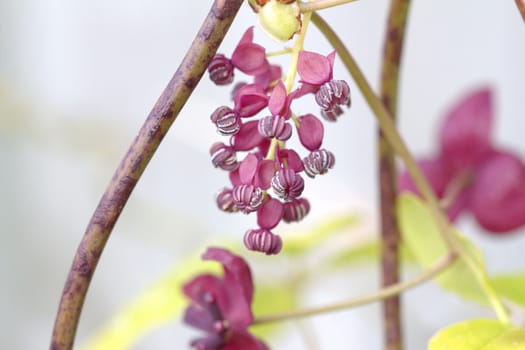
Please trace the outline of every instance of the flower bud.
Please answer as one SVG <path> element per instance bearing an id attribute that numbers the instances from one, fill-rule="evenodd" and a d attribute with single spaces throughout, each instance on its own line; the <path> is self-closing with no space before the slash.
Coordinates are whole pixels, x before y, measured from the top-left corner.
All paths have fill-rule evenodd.
<path id="1" fill-rule="evenodd" d="M 255 211 L 260 208 L 263 203 L 264 197 L 264 193 L 262 189 L 258 187 L 251 185 L 240 185 L 233 188 L 232 194 L 234 202 L 238 209 L 245 213 L 249 213 Z"/>
<path id="2" fill-rule="evenodd" d="M 273 190 L 277 196 L 286 201 L 290 201 L 293 200 L 301 195 L 304 189 L 304 181 L 300 175 L 296 174 L 293 169 L 281 169 L 276 173 L 272 179 L 271 183 Z"/>
<path id="3" fill-rule="evenodd" d="M 286 122 L 285 118 L 277 115 L 271 115 L 259 119 L 258 130 L 260 134 L 269 138 L 277 138 L 278 140 L 285 141 L 291 137 L 292 133 L 292 128 L 290 124 Z"/>
<path id="4" fill-rule="evenodd" d="M 284 203 L 284 208 L 283 215 L 282 219 L 286 222 L 296 222 L 300 221 L 309 213 L 310 209 L 310 205 L 308 200 L 304 198 L 299 198 L 289 202 Z"/>
<path id="5" fill-rule="evenodd" d="M 214 143 L 210 149 L 210 153 L 212 160 L 213 165 L 227 171 L 231 171 L 235 170 L 239 167 L 239 163 L 237 162 L 236 153 L 232 147 L 228 146 L 223 143 L 218 142 Z"/>
<path id="6" fill-rule="evenodd" d="M 244 236 L 244 243 L 247 248 L 253 251 L 263 252 L 267 255 L 271 255 L 278 254 L 281 250 L 282 246 L 282 242 L 281 238 L 277 235 L 273 234 L 271 231 L 263 229 L 253 229 L 247 231 Z"/>
<path id="7" fill-rule="evenodd" d="M 232 190 L 227 188 L 224 188 L 217 194 L 216 198 L 216 202 L 219 209 L 225 212 L 229 212 L 231 213 L 236 212 L 239 210 L 238 209 L 234 202 L 232 194 Z"/>
<path id="8" fill-rule="evenodd" d="M 295 33 L 299 32 L 301 28 L 300 9 L 296 1 L 288 1 L 268 0 L 258 11 L 257 17 L 262 28 L 269 36 L 278 41 L 285 41 L 290 40 Z"/>
<path id="9" fill-rule="evenodd" d="M 234 68 L 231 62 L 228 58 L 221 54 L 216 54 L 208 67 L 208 70 L 210 78 L 216 85 L 226 85 L 232 82 L 234 77 Z"/>
<path id="10" fill-rule="evenodd" d="M 322 113 L 323 117 L 330 121 L 335 121 L 336 117 L 342 114 L 342 109 L 338 106 L 345 105 L 349 107 L 351 102 L 350 97 L 350 89 L 347 83 L 343 80 L 332 80 L 322 84 L 314 96 L 317 103 L 325 113 Z"/>
<path id="11" fill-rule="evenodd" d="M 240 124 L 241 124 L 239 115 L 235 111 L 230 108 L 226 106 L 221 106 L 214 111 L 210 117 L 211 121 L 217 126 L 217 132 L 223 136 L 227 136 L 236 134 L 240 129 Z"/>
<path id="12" fill-rule="evenodd" d="M 335 162 L 335 157 L 331 152 L 323 149 L 311 152 L 307 157 L 303 159 L 304 169 L 305 173 L 310 177 L 313 178 L 317 175 L 327 173 L 328 169 L 332 168 Z"/>

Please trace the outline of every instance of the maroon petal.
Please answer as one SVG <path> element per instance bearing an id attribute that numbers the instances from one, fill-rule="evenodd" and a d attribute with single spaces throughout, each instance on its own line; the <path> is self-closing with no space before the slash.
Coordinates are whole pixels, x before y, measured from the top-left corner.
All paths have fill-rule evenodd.
<path id="1" fill-rule="evenodd" d="M 269 348 L 261 341 L 246 331 L 235 331 L 228 339 L 225 344 L 222 345 L 221 350 L 269 350 Z"/>
<path id="2" fill-rule="evenodd" d="M 284 149 L 279 152 L 279 159 L 280 157 L 282 167 L 287 168 L 293 169 L 297 173 L 304 170 L 304 167 L 301 159 L 299 155 L 294 150 L 290 149 Z"/>
<path id="3" fill-rule="evenodd" d="M 239 172 L 240 180 L 242 184 L 250 184 L 252 183 L 257 170 L 258 163 L 259 161 L 256 155 L 252 154 L 248 154 L 245 158 L 241 163 L 239 168 Z"/>
<path id="4" fill-rule="evenodd" d="M 251 43 L 253 42 L 254 34 L 254 26 L 250 26 L 244 33 L 239 42 L 237 45 L 248 44 L 246 43 Z"/>
<path id="5" fill-rule="evenodd" d="M 242 184 L 240 177 L 239 170 L 240 169 L 236 169 L 236 170 L 229 172 L 229 178 L 232 185 L 237 186 Z"/>
<path id="6" fill-rule="evenodd" d="M 237 111 L 240 117 L 249 117 L 254 115 L 266 107 L 268 102 L 268 98 L 266 94 L 264 89 L 260 86 L 253 84 L 246 84 L 241 87 L 235 92 L 234 101 L 234 110 Z"/>
<path id="7" fill-rule="evenodd" d="M 525 225 L 525 167 L 519 158 L 510 153 L 499 152 L 492 155 L 480 166 L 472 189 L 471 202 L 471 208 L 479 224 L 487 230 L 496 233 L 505 233 Z"/>
<path id="8" fill-rule="evenodd" d="M 246 74 L 255 76 L 264 73 L 270 69 L 269 64 L 266 59 L 265 48 L 257 44 L 251 43 L 245 43 L 237 46 L 232 55 L 231 61 L 234 66 L 241 71 Z"/>
<path id="9" fill-rule="evenodd" d="M 258 120 L 252 120 L 248 122 L 241 125 L 239 132 L 232 137 L 232 144 L 233 148 L 237 151 L 247 151 L 251 150 L 257 146 L 264 141 L 265 137 L 261 135 L 258 131 Z"/>
<path id="10" fill-rule="evenodd" d="M 257 212 L 257 222 L 260 227 L 264 229 L 271 229 L 275 227 L 280 221 L 282 217 L 284 208 L 282 203 L 278 199 L 271 198 L 265 202 Z"/>
<path id="11" fill-rule="evenodd" d="M 314 85 L 320 85 L 330 80 L 332 75 L 332 69 L 330 61 L 327 57 L 314 52 L 304 51 L 300 51 L 298 59 L 298 66 L 297 70 L 302 82 Z"/>
<path id="12" fill-rule="evenodd" d="M 263 73 L 258 75 L 254 77 L 254 83 L 264 88 L 267 88 L 272 82 L 276 81 L 282 77 L 282 70 L 280 66 L 278 65 L 270 65 L 269 69 Z"/>
<path id="13" fill-rule="evenodd" d="M 445 159 L 456 169 L 470 167 L 474 166 L 490 148 L 490 134 L 492 126 L 492 100 L 491 91 L 486 88 L 474 92 L 461 101 L 450 110 L 442 128 L 440 134 L 441 155 Z"/>
<path id="14" fill-rule="evenodd" d="M 297 130 L 301 144 L 306 148 L 311 151 L 317 150 L 321 145 L 323 140 L 324 134 L 324 127 L 322 123 L 318 118 L 311 114 L 308 114 L 298 118 L 300 124 Z"/>
<path id="15" fill-rule="evenodd" d="M 251 304 L 253 296 L 253 283 L 250 269 L 246 262 L 240 257 L 231 253 L 227 250 L 221 248 L 211 247 L 201 256 L 205 260 L 214 260 L 219 262 L 223 265 L 224 273 L 225 289 L 228 293 L 230 298 L 230 303 L 228 308 L 223 311 L 225 319 L 232 323 L 232 326 L 242 326 L 246 327 L 251 324 L 253 320 L 253 316 L 251 312 Z"/>
<path id="16" fill-rule="evenodd" d="M 274 87 L 268 103 L 268 107 L 272 115 L 282 115 L 281 113 L 286 104 L 287 93 L 286 92 L 286 88 L 282 80 L 280 80 L 275 87 Z"/>
<path id="17" fill-rule="evenodd" d="M 270 160 L 261 160 L 258 164 L 257 171 L 255 175 L 254 181 L 254 185 L 259 187 L 265 190 L 269 188 L 271 184 L 271 180 L 275 173 L 275 165 L 274 161 Z"/>

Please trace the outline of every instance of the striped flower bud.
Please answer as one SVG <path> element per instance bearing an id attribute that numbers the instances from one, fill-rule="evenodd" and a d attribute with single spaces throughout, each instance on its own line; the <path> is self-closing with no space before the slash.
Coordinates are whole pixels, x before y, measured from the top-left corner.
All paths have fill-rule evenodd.
<path id="1" fill-rule="evenodd" d="M 233 199 L 232 190 L 227 188 L 223 188 L 217 195 L 216 198 L 216 202 L 219 209 L 225 212 L 229 212 L 231 213 L 239 211 Z"/>
<path id="2" fill-rule="evenodd" d="M 259 119 L 258 130 L 260 134 L 269 138 L 277 138 L 278 140 L 285 141 L 291 137 L 292 133 L 292 128 L 290 124 L 286 122 L 285 118 L 281 116 L 277 115 L 271 115 Z"/>
<path id="3" fill-rule="evenodd" d="M 277 254 L 281 251 L 282 245 L 282 241 L 279 236 L 274 234 L 270 231 L 265 229 L 253 229 L 247 231 L 244 236 L 244 244 L 249 250 L 261 252 L 265 253 L 267 255 L 272 255 Z"/>
<path id="4" fill-rule="evenodd" d="M 234 202 L 238 209 L 245 213 L 249 213 L 258 210 L 261 206 L 263 202 L 264 198 L 264 193 L 262 189 L 258 187 L 251 185 L 238 185 L 240 186 L 235 186 L 232 192 Z"/>
<path id="5" fill-rule="evenodd" d="M 222 54 L 216 54 L 208 67 L 208 72 L 211 80 L 217 85 L 226 85 L 232 82 L 234 77 L 234 68 L 231 60 L 226 57 Z"/>
<path id="6" fill-rule="evenodd" d="M 312 152 L 305 158 L 303 159 L 304 171 L 309 177 L 313 178 L 317 175 L 327 173 L 328 169 L 332 168 L 335 162 L 335 157 L 331 152 L 324 149 L 320 149 Z"/>
<path id="7" fill-rule="evenodd" d="M 272 179 L 271 183 L 273 190 L 278 197 L 286 201 L 290 201 L 293 200 L 301 195 L 304 189 L 304 181 L 301 176 L 292 169 L 282 169 L 277 172 Z"/>
<path id="8" fill-rule="evenodd" d="M 212 122 L 216 125 L 218 133 L 224 136 L 235 135 L 240 129 L 241 124 L 239 115 L 235 111 L 230 108 L 226 106 L 221 106 L 215 110 L 212 114 L 210 118 Z"/>
<path id="9" fill-rule="evenodd" d="M 334 121 L 336 117 L 342 113 L 342 108 L 337 109 L 335 108 L 341 105 L 345 105 L 349 107 L 351 102 L 350 97 L 350 89 L 347 83 L 343 80 L 332 80 L 321 85 L 315 96 L 316 101 L 323 111 L 330 112 L 328 113 L 322 113 L 324 118 L 330 121 Z"/>
<path id="10" fill-rule="evenodd" d="M 343 109 L 338 105 L 334 105 L 332 109 L 328 110 L 325 110 L 321 109 L 321 115 L 325 120 L 333 122 L 337 120 L 338 117 L 344 113 Z"/>
<path id="11" fill-rule="evenodd" d="M 230 146 L 228 146 L 223 143 L 218 142 L 214 143 L 210 149 L 211 158 L 213 165 L 227 171 L 231 171 L 235 170 L 239 167 L 239 163 L 237 161 L 235 150 Z"/>
<path id="12" fill-rule="evenodd" d="M 304 198 L 299 198 L 289 202 L 284 203 L 284 208 L 283 215 L 282 219 L 286 222 L 296 222 L 300 221 L 309 213 L 310 209 L 310 205 L 308 200 Z"/>

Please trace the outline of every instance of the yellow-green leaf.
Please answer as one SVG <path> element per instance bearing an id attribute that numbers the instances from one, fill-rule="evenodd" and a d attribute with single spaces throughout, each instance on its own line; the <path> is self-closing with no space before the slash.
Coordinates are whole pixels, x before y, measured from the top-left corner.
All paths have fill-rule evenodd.
<path id="1" fill-rule="evenodd" d="M 504 297 L 513 302 L 525 308 L 525 272 L 521 272 L 515 274 L 501 275 L 495 276 L 490 278 L 492 284 L 497 292 Z"/>
<path id="2" fill-rule="evenodd" d="M 481 319 L 461 322 L 440 330 L 429 342 L 428 350 L 525 350 L 525 330 L 511 325 L 494 320 L 489 320 Z"/>
<path id="3" fill-rule="evenodd" d="M 255 316 L 264 316 L 270 314 L 278 313 L 292 310 L 297 308 L 297 293 L 295 290 L 285 283 L 286 284 L 266 285 L 258 285 L 256 289 L 253 304 L 253 312 Z M 279 327 L 282 328 L 283 324 L 281 323 L 269 323 L 254 326 L 251 330 L 255 335 L 263 339 L 267 337 L 270 333 L 274 333 Z"/>
<path id="4" fill-rule="evenodd" d="M 418 197 L 408 193 L 403 193 L 398 197 L 397 206 L 397 216 L 404 243 L 419 264 L 428 269 L 439 259 L 447 255 L 447 249 L 429 209 Z M 465 255 L 438 276 L 436 281 L 445 289 L 456 293 L 464 298 L 486 304 L 487 300 L 485 289 L 489 285 L 484 271 L 484 262 L 481 254 L 473 243 L 456 231 L 456 241 Z M 468 257 L 469 263 L 463 258 Z"/>

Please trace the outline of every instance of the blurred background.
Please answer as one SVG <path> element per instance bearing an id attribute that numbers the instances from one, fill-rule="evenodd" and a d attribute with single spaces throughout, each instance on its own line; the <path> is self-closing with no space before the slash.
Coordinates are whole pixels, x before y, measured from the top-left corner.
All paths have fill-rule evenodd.
<path id="1" fill-rule="evenodd" d="M 0 278 L 0 347 L 4 349 L 35 349 L 47 347 L 60 295 L 72 258 L 88 221 L 114 171 L 145 118 L 184 55 L 209 8 L 210 1 L 118 0 L 67 1 L 63 0 L 0 0 Z M 229 104 L 229 87 L 217 88 L 204 78 L 151 162 L 117 224 L 96 271 L 81 318 L 77 342 L 82 343 L 119 310 L 190 251 L 202 252 L 209 242 L 224 237 L 240 239 L 245 230 L 256 224 L 253 216 L 230 216 L 216 210 L 213 194 L 227 183 L 226 175 L 212 168 L 207 151 L 212 142 L 220 140 L 208 118 L 218 105 Z M 402 72 L 399 116 L 401 130 L 414 154 L 428 154 L 436 150 L 436 129 L 447 108 L 473 88 L 489 85 L 494 89 L 496 122 L 494 133 L 495 143 L 525 156 L 523 136 L 525 129 L 525 26 L 513 1 L 415 1 L 411 10 Z M 335 124 L 326 126 L 325 147 L 336 153 L 337 165 L 327 177 L 307 182 L 305 193 L 314 207 L 303 228 L 335 213 L 350 211 L 362 216 L 361 235 L 376 234 L 376 207 L 375 122 L 364 100 L 338 61 L 334 76 L 348 80 L 352 88 L 352 108 Z M 321 12 L 345 41 L 373 85 L 377 86 L 388 0 L 362 1 Z M 428 284 L 406 294 L 404 305 L 407 349 L 422 349 L 435 330 L 452 322 L 491 313 L 440 291 L 434 284 Z M 373 305 L 312 319 L 319 349 L 381 348 L 380 306 Z M 525 230 L 503 237 L 487 236 L 467 216 L 459 225 L 483 249 L 490 272 L 524 269 Z M 377 265 L 371 265 L 336 274 L 311 285 L 303 297 L 305 304 L 320 304 L 377 289 Z M 183 348 L 193 334 L 176 320 L 143 338 L 132 349 L 160 349 Z M 255 24 L 255 16 L 245 3 L 219 52 L 229 55 L 247 27 Z M 293 330 L 268 342 L 276 349 L 306 349 L 300 333 Z M 313 26 L 307 37 L 305 48 L 327 54 L 332 50 Z M 282 44 L 272 42 L 257 28 L 255 41 L 264 43 L 269 51 L 282 49 Z M 318 109 L 307 102 L 299 107 L 304 112 Z M 278 226 L 279 233 L 295 228 Z M 287 58 L 280 60 L 286 70 Z"/>

